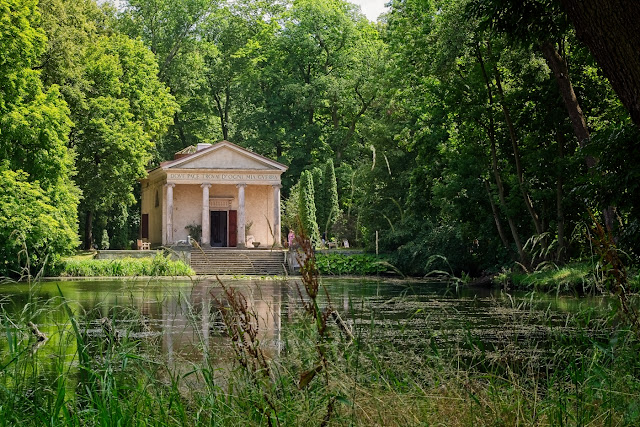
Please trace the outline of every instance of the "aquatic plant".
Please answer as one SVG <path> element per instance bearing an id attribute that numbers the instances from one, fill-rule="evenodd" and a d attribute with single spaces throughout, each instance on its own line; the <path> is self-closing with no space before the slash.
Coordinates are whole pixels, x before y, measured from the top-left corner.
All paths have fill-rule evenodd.
<path id="1" fill-rule="evenodd" d="M 640 421 L 640 342 L 629 324 L 620 322 L 617 312 L 588 307 L 562 315 L 540 306 L 540 296 L 534 292 L 521 299 L 502 292 L 490 306 L 505 320 L 499 324 L 456 328 L 451 324 L 454 313 L 441 316 L 435 325 L 428 322 L 435 311 L 424 309 L 430 302 L 403 294 L 374 302 L 350 300 L 342 313 L 336 313 L 318 275 L 311 245 L 301 242 L 300 258 L 305 260 L 300 284 L 295 288 L 290 323 L 275 347 L 261 335 L 264 320 L 253 308 L 249 298 L 230 283 L 219 282 L 204 291 L 211 293 L 211 302 L 196 308 L 182 295 L 176 304 L 190 321 L 202 358 L 160 354 L 153 335 L 141 339 L 138 332 L 150 329 L 141 310 L 120 303 L 108 309 L 100 305 L 88 312 L 61 293 L 43 300 L 37 296 L 38 281 L 29 282 L 31 289 L 23 309 L 14 310 L 10 299 L 0 298 L 0 425 L 265 425 L 587 425 L 637 425 Z M 217 334 L 231 354 L 215 355 L 202 334 L 206 316 L 208 334 Z M 397 315 L 400 306 L 411 308 L 408 319 Z M 193 281 L 193 289 L 211 284 Z"/>
<path id="2" fill-rule="evenodd" d="M 315 260 L 318 270 L 321 275 L 368 275 L 385 272 L 390 269 L 390 265 L 374 255 L 370 254 L 355 254 L 330 252 L 331 253 L 316 253 Z"/>

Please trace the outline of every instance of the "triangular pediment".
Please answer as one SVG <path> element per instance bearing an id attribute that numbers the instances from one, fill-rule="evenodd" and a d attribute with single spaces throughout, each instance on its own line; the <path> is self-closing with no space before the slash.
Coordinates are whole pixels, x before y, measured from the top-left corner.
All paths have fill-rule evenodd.
<path id="1" fill-rule="evenodd" d="M 168 162 L 164 165 L 164 169 L 197 169 L 202 170 L 206 169 L 217 170 L 247 170 L 270 171 L 278 171 L 283 172 L 287 170 L 287 167 L 277 162 L 254 153 L 227 141 L 223 141 L 180 159 Z"/>

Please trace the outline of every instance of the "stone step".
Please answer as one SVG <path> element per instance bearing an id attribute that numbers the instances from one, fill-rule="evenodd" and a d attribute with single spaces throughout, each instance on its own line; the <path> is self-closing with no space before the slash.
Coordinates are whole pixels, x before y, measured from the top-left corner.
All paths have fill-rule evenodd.
<path id="1" fill-rule="evenodd" d="M 273 275 L 281 275 L 285 274 L 285 261 L 284 252 L 275 250 L 262 250 L 256 249 L 252 250 L 232 249 L 209 249 L 205 250 L 194 250 L 191 254 L 191 266 L 197 274 L 220 274 Z"/>

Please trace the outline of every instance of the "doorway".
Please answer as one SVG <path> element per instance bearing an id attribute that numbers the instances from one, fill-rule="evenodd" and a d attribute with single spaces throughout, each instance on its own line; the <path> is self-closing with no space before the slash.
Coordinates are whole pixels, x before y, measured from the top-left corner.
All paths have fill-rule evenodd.
<path id="1" fill-rule="evenodd" d="M 211 236 L 210 243 L 212 247 L 227 247 L 227 211 L 210 211 Z"/>

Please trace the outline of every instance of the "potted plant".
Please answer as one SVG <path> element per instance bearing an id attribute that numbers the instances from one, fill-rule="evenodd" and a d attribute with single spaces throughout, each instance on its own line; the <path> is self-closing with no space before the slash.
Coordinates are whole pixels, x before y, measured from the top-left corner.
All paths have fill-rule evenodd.
<path id="1" fill-rule="evenodd" d="M 187 229 L 191 238 L 192 239 L 200 243 L 201 243 L 202 230 L 202 226 L 198 224 L 193 223 L 184 227 Z"/>

